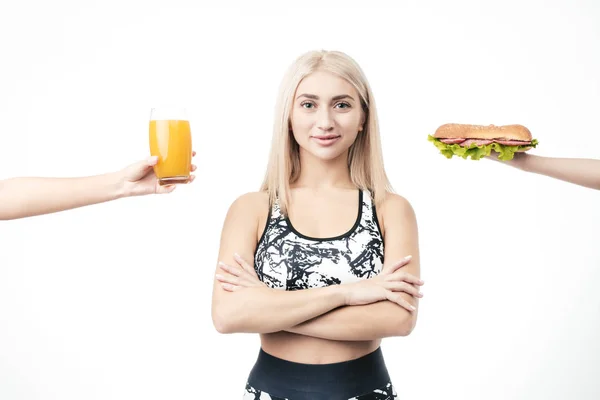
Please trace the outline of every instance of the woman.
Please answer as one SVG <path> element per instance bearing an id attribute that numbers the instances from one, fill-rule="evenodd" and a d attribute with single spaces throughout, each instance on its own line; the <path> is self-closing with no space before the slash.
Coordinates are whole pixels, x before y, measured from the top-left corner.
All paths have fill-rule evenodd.
<path id="1" fill-rule="evenodd" d="M 579 158 L 567 158 L 545 157 L 524 153 L 516 153 L 514 158 L 506 163 L 516 168 L 524 171 L 547 176 L 553 178 L 585 187 L 600 190 L 600 160 Z M 496 161 L 503 162 L 497 159 L 497 154 L 493 153 L 489 158 Z"/>
<path id="2" fill-rule="evenodd" d="M 58 212 L 126 197 L 158 193 L 171 193 L 176 187 L 172 185 L 160 186 L 152 168 L 157 163 L 158 157 L 149 158 L 130 165 L 119 171 L 95 176 L 72 178 L 29 177 L 19 177 L 0 180 L 0 220 L 9 220 Z M 195 170 L 196 166 L 192 165 L 191 171 Z M 190 182 L 195 178 L 192 174 Z"/>
<path id="3" fill-rule="evenodd" d="M 213 294 L 212 316 L 215 327 L 221 333 L 248 332 L 261 334 L 261 347 L 256 363 L 249 376 L 244 399 L 334 400 L 339 399 L 396 399 L 396 393 L 387 371 L 380 347 L 381 338 L 408 335 L 416 325 L 419 291 L 419 255 L 416 217 L 408 201 L 392 192 L 383 165 L 376 110 L 372 92 L 359 66 L 343 52 L 309 52 L 298 58 L 285 76 L 278 101 L 270 159 L 261 191 L 240 196 L 231 205 L 224 222 Z"/>

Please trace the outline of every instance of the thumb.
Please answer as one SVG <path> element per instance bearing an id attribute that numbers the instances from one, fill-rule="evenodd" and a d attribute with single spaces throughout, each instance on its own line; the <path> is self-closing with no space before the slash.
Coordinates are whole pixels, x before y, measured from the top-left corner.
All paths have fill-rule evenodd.
<path id="1" fill-rule="evenodd" d="M 126 174 L 127 180 L 132 181 L 136 181 L 141 179 L 146 176 L 149 171 L 153 166 L 157 164 L 158 160 L 158 156 L 153 156 L 137 162 L 127 167 Z"/>

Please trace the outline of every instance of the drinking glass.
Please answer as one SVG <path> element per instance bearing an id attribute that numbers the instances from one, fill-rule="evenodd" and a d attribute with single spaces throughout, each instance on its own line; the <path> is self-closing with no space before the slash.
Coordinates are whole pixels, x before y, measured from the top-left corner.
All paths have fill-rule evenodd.
<path id="1" fill-rule="evenodd" d="M 150 152 L 151 156 L 158 156 L 158 163 L 153 167 L 156 176 L 160 185 L 179 184 L 186 183 L 190 180 L 190 176 L 192 159 L 192 142 L 190 125 L 185 108 L 152 108 L 151 111 L 149 129 L 149 136 Z"/>

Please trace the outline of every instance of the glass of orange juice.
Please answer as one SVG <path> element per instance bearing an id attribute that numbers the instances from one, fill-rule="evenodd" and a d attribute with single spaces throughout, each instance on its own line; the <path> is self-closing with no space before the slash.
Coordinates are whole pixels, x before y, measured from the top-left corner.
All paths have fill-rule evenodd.
<path id="1" fill-rule="evenodd" d="M 160 185 L 179 184 L 189 182 L 191 169 L 192 155 L 192 142 L 190 125 L 185 108 L 152 108 L 151 111 L 149 129 L 149 139 L 151 156 L 158 156 L 158 161 L 154 167 L 154 171 Z"/>

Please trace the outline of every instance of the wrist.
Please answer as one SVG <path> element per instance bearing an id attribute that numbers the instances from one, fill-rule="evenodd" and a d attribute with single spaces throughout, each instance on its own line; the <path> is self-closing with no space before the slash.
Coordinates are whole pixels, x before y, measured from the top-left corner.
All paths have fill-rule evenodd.
<path id="1" fill-rule="evenodd" d="M 335 303 L 339 306 L 345 306 L 349 305 L 350 301 L 350 294 L 352 284 L 339 284 L 337 285 L 333 285 L 327 288 L 331 290 Z"/>
<path id="2" fill-rule="evenodd" d="M 117 172 L 113 172 L 106 175 L 106 178 L 108 183 L 109 191 L 113 199 L 118 199 L 131 196 L 127 189 L 126 180 L 121 171 Z"/>
<path id="3" fill-rule="evenodd" d="M 518 157 L 515 157 L 514 164 L 515 167 L 523 171 L 527 172 L 528 170 L 529 165 L 532 156 L 526 153 L 522 153 L 518 154 Z"/>

